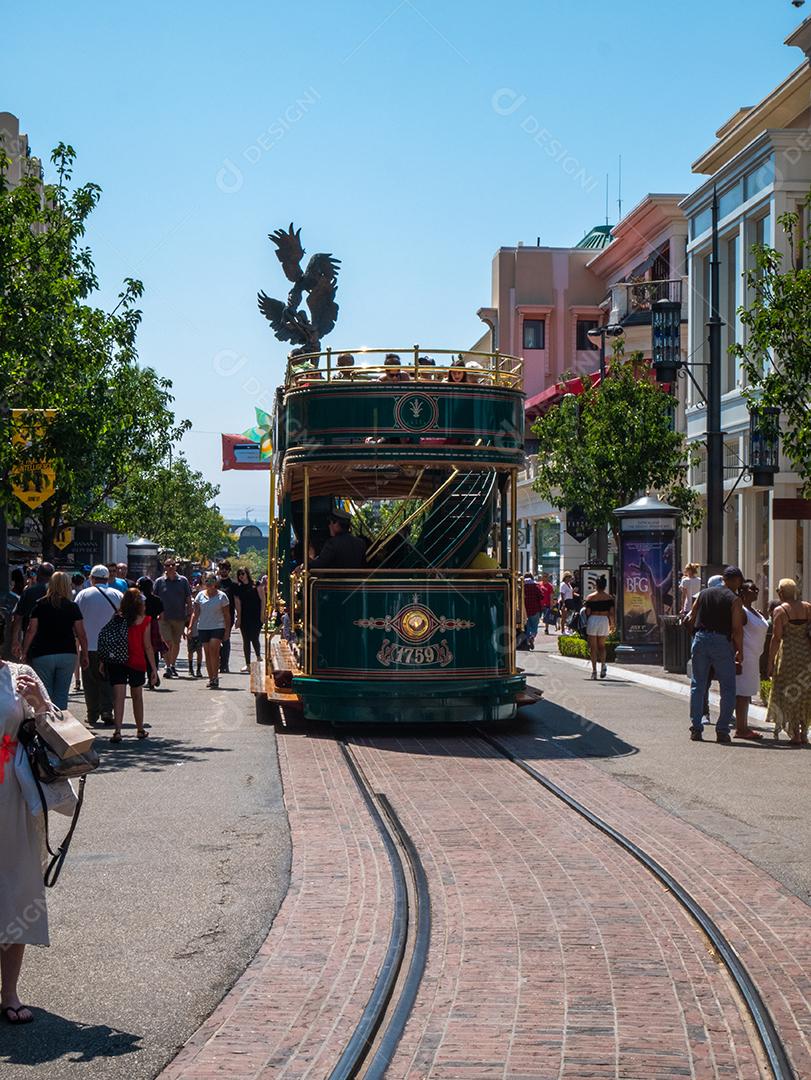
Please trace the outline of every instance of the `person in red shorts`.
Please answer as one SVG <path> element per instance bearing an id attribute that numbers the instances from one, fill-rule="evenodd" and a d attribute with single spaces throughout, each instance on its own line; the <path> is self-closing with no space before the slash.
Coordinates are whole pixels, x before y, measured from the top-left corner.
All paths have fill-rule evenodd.
<path id="1" fill-rule="evenodd" d="M 151 618 L 145 614 L 145 604 L 143 595 L 138 588 L 129 588 L 123 596 L 117 617 L 124 618 L 128 627 L 128 661 L 126 665 L 105 661 L 105 671 L 113 693 L 115 730 L 110 741 L 114 743 L 121 742 L 126 690 L 128 684 L 130 688 L 138 739 L 146 738 L 147 733 L 144 727 L 144 707 L 143 688 L 148 678 L 152 686 L 156 675 L 155 657 L 151 639 Z"/>
<path id="2" fill-rule="evenodd" d="M 553 603 L 554 593 L 554 588 L 552 584 L 548 573 L 543 572 L 538 587 L 541 597 L 541 617 L 545 627 L 545 634 L 549 636 L 549 626 L 552 621 L 551 611 Z"/>
<path id="3" fill-rule="evenodd" d="M 524 604 L 526 619 L 524 630 L 527 646 L 530 650 L 534 650 L 534 641 L 538 631 L 542 607 L 541 593 L 539 587 L 535 582 L 531 574 L 526 574 L 524 581 Z"/>

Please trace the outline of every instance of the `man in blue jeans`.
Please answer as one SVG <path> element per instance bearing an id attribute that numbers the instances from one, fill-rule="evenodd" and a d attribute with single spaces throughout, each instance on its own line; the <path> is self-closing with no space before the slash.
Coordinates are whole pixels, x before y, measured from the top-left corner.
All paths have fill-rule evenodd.
<path id="1" fill-rule="evenodd" d="M 734 720 L 736 688 L 736 673 L 740 673 L 742 657 L 744 616 L 743 605 L 738 593 L 744 579 L 740 568 L 729 566 L 723 571 L 723 586 L 719 588 L 706 588 L 699 593 L 689 617 L 689 623 L 695 630 L 691 651 L 692 673 L 690 700 L 690 737 L 692 741 L 703 741 L 702 721 L 705 701 L 712 670 L 720 685 L 720 712 L 716 727 L 716 741 L 723 744 L 731 744 L 730 728 Z"/>

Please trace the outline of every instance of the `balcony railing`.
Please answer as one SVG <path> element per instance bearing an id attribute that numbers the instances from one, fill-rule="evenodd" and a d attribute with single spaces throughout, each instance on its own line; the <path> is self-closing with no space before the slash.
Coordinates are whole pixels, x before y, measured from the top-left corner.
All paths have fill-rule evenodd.
<path id="1" fill-rule="evenodd" d="M 669 300 L 682 304 L 682 319 L 686 318 L 687 314 L 684 301 L 686 294 L 686 278 L 662 280 L 645 280 L 618 282 L 611 286 L 611 310 L 609 318 L 610 323 L 645 322 L 650 320 L 652 305 L 659 300 Z"/>

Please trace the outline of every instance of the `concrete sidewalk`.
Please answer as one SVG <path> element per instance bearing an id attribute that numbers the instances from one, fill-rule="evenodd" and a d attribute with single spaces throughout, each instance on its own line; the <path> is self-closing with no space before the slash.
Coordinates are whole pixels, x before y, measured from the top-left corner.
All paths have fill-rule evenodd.
<path id="1" fill-rule="evenodd" d="M 518 654 L 530 684 L 544 691 L 543 701 L 525 712 L 528 727 L 553 738 L 571 752 L 588 757 L 600 768 L 621 779 L 673 813 L 727 844 L 767 871 L 807 903 L 811 903 L 811 848 L 806 810 L 811 749 L 791 747 L 785 739 L 776 743 L 767 735 L 760 744 L 734 740 L 731 746 L 717 745 L 710 728 L 705 743 L 690 743 L 686 679 L 661 676 L 661 671 L 642 672 L 611 664 L 607 680 L 591 682 L 589 662 L 560 657 L 557 651 L 557 636 L 538 637 L 535 652 Z M 763 729 L 764 709 L 752 708 L 753 727 Z"/>
<path id="2" fill-rule="evenodd" d="M 128 700 L 123 744 L 110 746 L 108 728 L 97 728 L 102 767 L 88 779 L 86 801 L 61 880 L 47 896 L 51 929 L 51 949 L 27 949 L 20 994 L 36 1009 L 36 1023 L 23 1028 L 0 1025 L 0 1071 L 5 1080 L 26 1080 L 43 1075 L 52 1080 L 146 1080 L 156 1074 L 217 1004 L 262 943 L 287 887 L 290 847 L 272 728 L 257 727 L 246 675 L 222 675 L 220 691 L 207 691 L 204 680 L 164 680 L 160 689 L 145 696 L 150 738 L 137 742 Z M 70 706 L 81 719 L 85 716 L 83 697 L 72 694 Z M 235 648 L 231 666 L 238 671 L 243 661 Z M 65 832 L 62 818 L 52 824 L 60 836 Z"/>

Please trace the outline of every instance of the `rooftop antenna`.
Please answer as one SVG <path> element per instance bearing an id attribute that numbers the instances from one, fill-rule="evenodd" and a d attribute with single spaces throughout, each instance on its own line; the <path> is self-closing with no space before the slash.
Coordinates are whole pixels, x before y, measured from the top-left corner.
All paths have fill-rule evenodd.
<path id="1" fill-rule="evenodd" d="M 618 221 L 622 220 L 622 158 L 620 153 L 618 160 Z"/>
<path id="2" fill-rule="evenodd" d="M 607 171 L 606 175 L 605 188 L 605 222 L 606 228 L 609 224 L 609 175 Z"/>

